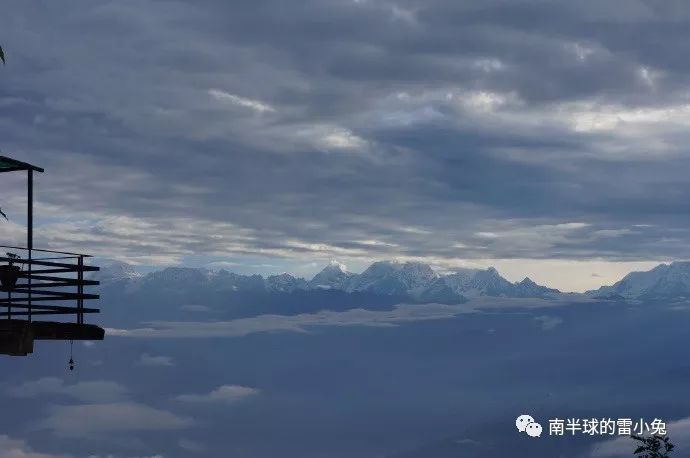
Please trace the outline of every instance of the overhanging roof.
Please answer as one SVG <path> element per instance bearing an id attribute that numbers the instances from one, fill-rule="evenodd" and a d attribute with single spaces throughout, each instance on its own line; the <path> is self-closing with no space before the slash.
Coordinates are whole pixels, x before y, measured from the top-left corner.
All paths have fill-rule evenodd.
<path id="1" fill-rule="evenodd" d="M 44 172 L 44 169 L 33 165 L 10 158 L 4 156 L 0 156 L 0 173 L 5 172 L 19 171 L 28 170 L 33 170 L 39 172 Z"/>

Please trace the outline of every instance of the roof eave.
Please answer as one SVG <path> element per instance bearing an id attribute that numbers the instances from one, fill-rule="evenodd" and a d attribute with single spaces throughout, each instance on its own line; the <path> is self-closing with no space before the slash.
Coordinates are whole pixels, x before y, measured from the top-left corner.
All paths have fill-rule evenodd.
<path id="1" fill-rule="evenodd" d="M 0 168 L 0 173 L 18 171 L 29 170 L 33 170 L 42 173 L 44 172 L 44 169 L 25 162 L 19 161 L 18 160 L 3 156 L 0 156 L 0 162 L 9 162 L 14 166 L 7 168 Z"/>

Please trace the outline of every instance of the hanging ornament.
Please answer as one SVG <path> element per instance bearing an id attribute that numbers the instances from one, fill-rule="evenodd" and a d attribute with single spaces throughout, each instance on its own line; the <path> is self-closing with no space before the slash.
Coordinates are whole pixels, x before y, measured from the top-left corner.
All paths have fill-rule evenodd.
<path id="1" fill-rule="evenodd" d="M 73 359 L 73 342 L 74 341 L 70 340 L 70 359 L 68 363 L 69 365 L 69 370 L 72 371 L 74 370 L 75 364 L 74 360 Z"/>

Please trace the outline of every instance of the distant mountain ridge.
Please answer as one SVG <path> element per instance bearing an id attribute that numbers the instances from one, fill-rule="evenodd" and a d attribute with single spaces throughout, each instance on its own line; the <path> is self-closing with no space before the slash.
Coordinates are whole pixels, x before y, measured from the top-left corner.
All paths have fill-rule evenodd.
<path id="1" fill-rule="evenodd" d="M 155 290 L 160 288 L 169 291 L 181 291 L 197 288 L 209 288 L 216 291 L 243 292 L 292 293 L 298 291 L 331 290 L 353 293 L 368 293 L 377 295 L 405 297 L 415 302 L 461 303 L 473 298 L 484 296 L 494 297 L 547 298 L 558 297 L 560 291 L 536 284 L 528 278 L 513 284 L 501 276 L 496 269 L 463 269 L 444 275 L 435 272 L 429 265 L 416 262 L 405 262 L 379 261 L 372 264 L 360 274 L 348 272 L 342 264 L 333 261 L 310 280 L 296 277 L 288 273 L 263 277 L 259 275 L 242 275 L 222 270 L 215 271 L 203 268 L 172 267 L 142 275 L 126 264 L 115 262 L 103 267 L 97 277 L 104 284 L 125 283 L 128 289 L 146 288 Z"/>
<path id="2" fill-rule="evenodd" d="M 128 290 L 146 287 L 152 289 L 162 288 L 169 291 L 181 291 L 193 288 L 209 288 L 215 291 L 285 293 L 331 290 L 349 293 L 366 293 L 385 296 L 403 297 L 415 302 L 459 303 L 479 297 L 534 298 L 544 299 L 581 296 L 594 299 L 648 301 L 690 299 L 690 261 L 678 261 L 667 264 L 661 264 L 648 271 L 632 272 L 616 283 L 583 293 L 563 293 L 558 290 L 537 284 L 529 278 L 514 283 L 507 280 L 493 267 L 485 269 L 458 269 L 448 274 L 439 274 L 426 264 L 415 262 L 378 261 L 372 264 L 360 274 L 350 272 L 340 263 L 332 262 L 309 280 L 286 273 L 268 276 L 236 274 L 223 269 L 213 270 L 203 268 L 171 267 L 146 274 L 138 273 L 131 265 L 115 261 L 104 264 L 95 277 L 104 284 L 125 283 Z"/>
<path id="3" fill-rule="evenodd" d="M 646 301 L 690 298 L 690 261 L 677 261 L 670 264 L 661 264 L 648 271 L 629 273 L 621 280 L 610 286 L 604 286 L 596 290 L 587 291 L 585 294 L 590 297 L 597 298 Z"/>

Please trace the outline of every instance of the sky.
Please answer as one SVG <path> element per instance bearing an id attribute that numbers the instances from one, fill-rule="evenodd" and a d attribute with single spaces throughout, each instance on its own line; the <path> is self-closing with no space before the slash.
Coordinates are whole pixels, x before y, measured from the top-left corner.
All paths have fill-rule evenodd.
<path id="1" fill-rule="evenodd" d="M 581 291 L 614 282 L 631 270 L 646 270 L 661 262 L 690 259 L 689 199 L 690 81 L 688 66 L 690 6 L 684 1 L 584 0 L 579 2 L 410 0 L 133 1 L 67 0 L 60 2 L 10 2 L 4 5 L 0 41 L 8 59 L 0 74 L 0 148 L 2 154 L 42 166 L 47 171 L 36 180 L 36 246 L 92 253 L 149 268 L 176 265 L 224 267 L 237 272 L 277 273 L 287 271 L 308 277 L 335 258 L 357 271 L 380 259 L 423 261 L 444 272 L 459 267 L 495 267 L 510 280 L 530 279 L 568 291 Z M 24 241 L 24 176 L 2 177 L 0 204 L 11 220 L 0 225 L 0 237 L 15 244 Z"/>

